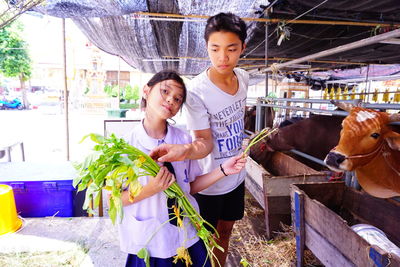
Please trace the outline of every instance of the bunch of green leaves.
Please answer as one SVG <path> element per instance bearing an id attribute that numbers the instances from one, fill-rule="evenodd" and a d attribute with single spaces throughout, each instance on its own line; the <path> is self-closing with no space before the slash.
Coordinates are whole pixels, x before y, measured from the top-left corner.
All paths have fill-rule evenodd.
<path id="1" fill-rule="evenodd" d="M 78 175 L 73 182 L 74 187 L 78 187 L 78 192 L 86 189 L 85 201 L 82 207 L 90 213 L 94 213 L 89 204 L 94 199 L 94 208 L 98 207 L 100 200 L 101 190 L 104 189 L 111 191 L 110 198 L 109 216 L 114 224 L 118 215 L 122 220 L 123 212 L 121 195 L 124 190 L 128 189 L 132 197 L 136 196 L 140 193 L 141 187 L 138 177 L 145 176 L 156 176 L 160 169 L 159 165 L 155 161 L 142 151 L 128 144 L 125 140 L 118 138 L 113 134 L 108 138 L 95 134 L 90 134 L 84 137 L 82 141 L 88 137 L 97 144 L 93 148 L 94 152 L 85 158 L 83 162 L 74 166 L 78 171 Z M 190 202 L 178 184 L 175 181 L 169 188 L 164 191 L 168 198 L 177 198 L 177 209 L 175 209 L 175 215 L 180 222 L 182 217 L 186 217 L 195 228 L 197 230 L 197 234 L 204 242 L 210 257 L 214 256 L 213 251 L 214 247 L 223 250 L 215 241 L 213 233 L 206 228 L 206 224 L 213 228 L 209 223 L 204 220 Z M 144 247 L 137 256 L 142 256 L 147 263 L 150 256 Z M 214 228 L 217 238 L 218 234 Z"/>
<path id="2" fill-rule="evenodd" d="M 104 138 L 103 136 L 95 134 L 90 134 L 84 137 L 82 141 L 89 137 L 97 144 L 93 147 L 94 152 L 85 158 L 83 162 L 79 164 L 75 164 L 75 167 L 78 171 L 78 175 L 73 182 L 74 187 L 78 187 L 78 191 L 86 190 L 86 195 L 83 209 L 87 209 L 89 213 L 94 213 L 89 204 L 94 199 L 94 208 L 98 207 L 100 200 L 101 190 L 104 189 L 111 191 L 109 212 L 110 218 L 114 224 L 118 214 L 122 219 L 123 214 L 122 209 L 121 195 L 123 191 L 129 188 L 130 193 L 137 195 L 140 191 L 141 186 L 137 178 L 141 176 L 153 175 L 158 172 L 159 166 L 147 155 L 138 149 L 128 144 L 122 139 L 116 138 L 114 134 L 109 138 Z"/>

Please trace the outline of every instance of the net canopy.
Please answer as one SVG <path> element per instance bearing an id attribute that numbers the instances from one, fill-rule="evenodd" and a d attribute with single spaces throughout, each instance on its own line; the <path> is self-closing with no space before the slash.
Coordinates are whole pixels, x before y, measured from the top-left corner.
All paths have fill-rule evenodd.
<path id="1" fill-rule="evenodd" d="M 107 53 L 119 56 L 133 67 L 147 73 L 153 73 L 165 69 L 173 69 L 188 77 L 196 75 L 207 68 L 211 64 L 207 58 L 206 46 L 203 36 L 206 18 L 221 12 L 231 12 L 243 18 L 265 18 L 265 14 L 268 13 L 270 19 L 277 19 L 268 25 L 268 63 L 281 62 L 315 53 L 366 38 L 384 32 L 399 28 L 400 22 L 400 7 L 398 0 L 364 1 L 345 0 L 341 1 L 299 0 L 219 0 L 211 1 L 189 0 L 138 0 L 134 1 L 102 0 L 47 0 L 46 4 L 35 8 L 38 12 L 56 17 L 71 18 L 92 43 Z M 400 53 L 398 53 L 398 43 L 378 43 L 358 49 L 343 52 L 314 61 L 306 62 L 312 68 L 336 69 L 355 68 L 369 64 L 393 64 L 400 63 Z M 259 68 L 265 65 L 266 22 L 245 19 L 248 29 L 247 45 L 243 57 L 239 62 L 239 66 L 248 70 Z M 253 74 L 251 84 L 256 83 L 263 79 L 263 75 Z M 314 21 L 314 23 L 294 23 L 293 20 L 303 20 Z M 159 16 L 160 14 L 174 14 L 182 17 Z M 324 23 L 320 21 L 331 21 L 334 23 Z M 369 25 L 359 25 L 360 21 Z M 263 12 L 268 7 L 270 12 Z M 344 24 L 334 22 L 346 21 Z"/>
<path id="2" fill-rule="evenodd" d="M 188 0 L 170 1 L 144 0 L 133 1 L 99 0 L 94 1 L 68 0 L 70 1 L 48 0 L 45 6 L 37 7 L 36 11 L 53 16 L 71 18 L 92 43 L 105 52 L 119 56 L 130 65 L 143 72 L 152 73 L 165 69 L 173 69 L 184 75 L 196 75 L 205 69 L 210 64 L 207 58 L 206 45 L 203 36 L 206 19 L 202 18 L 194 18 L 177 21 L 160 19 L 148 19 L 148 16 L 138 15 L 135 12 L 167 13 L 178 13 L 184 15 L 192 14 L 213 15 L 221 12 L 221 6 L 224 12 L 232 12 L 241 17 L 256 17 L 252 8 L 260 5 L 259 1 L 252 0 L 236 1 L 192 1 Z M 251 29 L 253 22 L 247 22 L 249 27 L 248 34 L 251 39 Z"/>

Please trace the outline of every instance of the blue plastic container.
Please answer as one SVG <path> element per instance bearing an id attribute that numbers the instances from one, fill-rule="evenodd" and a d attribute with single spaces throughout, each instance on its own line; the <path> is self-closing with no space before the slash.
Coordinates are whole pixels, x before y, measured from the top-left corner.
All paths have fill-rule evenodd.
<path id="1" fill-rule="evenodd" d="M 74 216 L 74 199 L 75 191 L 72 185 L 72 179 L 76 176 L 76 172 L 70 162 L 54 163 L 15 162 L 0 163 L 0 184 L 5 184 L 9 185 L 13 188 L 17 210 L 20 216 L 25 217 L 44 217 L 48 216 L 69 217 Z"/>

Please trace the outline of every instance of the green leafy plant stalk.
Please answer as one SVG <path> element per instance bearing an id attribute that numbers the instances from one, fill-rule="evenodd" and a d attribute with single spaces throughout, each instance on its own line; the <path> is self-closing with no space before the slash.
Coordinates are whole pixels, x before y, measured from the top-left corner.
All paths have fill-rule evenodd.
<path id="1" fill-rule="evenodd" d="M 146 176 L 156 176 L 160 169 L 159 165 L 150 157 L 145 153 L 138 149 L 130 145 L 124 140 L 116 137 L 113 134 L 108 138 L 95 134 L 90 134 L 84 137 L 82 141 L 88 137 L 97 144 L 93 148 L 94 152 L 91 155 L 87 156 L 83 162 L 75 165 L 79 175 L 74 179 L 73 184 L 79 191 L 86 190 L 86 196 L 83 206 L 89 213 L 93 213 L 90 203 L 94 200 L 93 208 L 98 207 L 100 200 L 102 188 L 110 191 L 110 199 L 109 216 L 114 224 L 118 215 L 122 220 L 123 212 L 121 197 L 123 191 L 128 189 L 132 199 L 139 194 L 142 187 L 137 177 Z M 188 218 L 197 231 L 197 235 L 202 239 L 207 249 L 209 257 L 215 257 L 213 250 L 214 247 L 223 250 L 216 242 L 214 238 L 214 234 L 205 227 L 208 225 L 215 231 L 215 236 L 218 237 L 218 233 L 209 223 L 205 221 L 191 204 L 178 184 L 175 181 L 169 188 L 164 191 L 168 198 L 177 198 L 177 210 L 182 210 L 182 212 L 175 212 L 179 225 L 180 216 Z M 148 262 L 149 254 L 144 247 L 137 256 L 142 257 Z"/>
<path id="2" fill-rule="evenodd" d="M 249 151 L 252 146 L 259 142 L 266 137 L 270 135 L 274 132 L 277 131 L 277 128 L 270 130 L 269 128 L 265 128 L 257 134 L 250 142 L 246 148 L 244 152 L 244 155 L 246 155 L 248 151 Z"/>

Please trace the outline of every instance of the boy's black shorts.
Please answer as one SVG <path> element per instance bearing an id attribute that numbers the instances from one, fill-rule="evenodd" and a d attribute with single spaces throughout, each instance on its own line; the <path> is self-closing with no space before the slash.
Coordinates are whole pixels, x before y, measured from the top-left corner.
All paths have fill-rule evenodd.
<path id="1" fill-rule="evenodd" d="M 245 185 L 243 181 L 239 186 L 232 191 L 222 195 L 210 195 L 196 194 L 194 195 L 199 205 L 200 209 L 200 213 L 202 217 L 216 228 L 218 220 L 233 221 L 239 220 L 243 218 L 244 214 L 244 205 Z"/>

